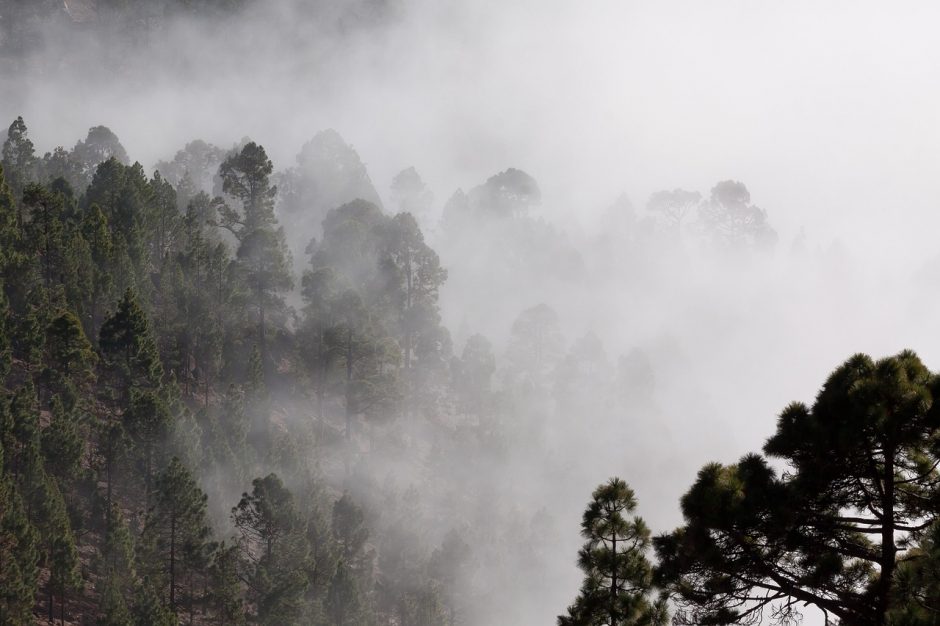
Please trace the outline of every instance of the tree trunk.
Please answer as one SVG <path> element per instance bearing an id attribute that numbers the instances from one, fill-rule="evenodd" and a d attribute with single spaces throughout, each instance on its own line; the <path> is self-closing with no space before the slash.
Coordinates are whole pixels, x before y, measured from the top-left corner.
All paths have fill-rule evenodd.
<path id="1" fill-rule="evenodd" d="M 613 556 L 612 561 L 611 584 L 610 595 L 610 608 L 609 606 L 610 622 L 610 626 L 616 626 L 616 610 L 617 588 L 617 541 L 616 532 L 612 536 L 612 552 Z"/>
<path id="2" fill-rule="evenodd" d="M 170 583 L 169 595 L 170 601 L 170 609 L 175 612 L 175 545 L 176 523 L 176 518 L 174 514 L 171 518 L 170 554 L 170 567 L 169 565 Z"/>
<path id="3" fill-rule="evenodd" d="M 886 615 L 891 604 L 891 591 L 895 566 L 896 549 L 894 536 L 895 532 L 894 507 L 895 501 L 894 486 L 894 458 L 895 450 L 893 445 L 886 445 L 884 452 L 884 470 L 883 475 L 882 538 L 880 566 L 877 624 L 883 626 L 886 622 Z"/>

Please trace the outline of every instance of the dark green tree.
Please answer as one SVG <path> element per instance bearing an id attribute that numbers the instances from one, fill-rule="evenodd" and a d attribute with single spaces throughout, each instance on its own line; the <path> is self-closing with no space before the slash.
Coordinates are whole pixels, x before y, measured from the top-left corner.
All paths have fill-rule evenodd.
<path id="1" fill-rule="evenodd" d="M 119 507 L 114 503 L 104 513 L 104 530 L 100 545 L 99 554 L 94 564 L 101 581 L 101 594 L 99 610 L 102 614 L 115 613 L 115 622 L 124 623 L 120 621 L 120 616 L 127 614 L 129 620 L 127 600 L 133 592 L 136 578 L 134 542 L 128 525 Z"/>
<path id="2" fill-rule="evenodd" d="M 622 479 L 613 478 L 596 489 L 581 521 L 582 535 L 587 541 L 579 553 L 579 566 L 586 575 L 580 594 L 568 610 L 568 615 L 558 617 L 559 626 L 598 626 L 663 625 L 668 622 L 664 601 L 652 602 L 649 598 L 652 586 L 652 568 L 646 556 L 650 543 L 650 531 L 640 517 L 627 517 L 637 508 L 634 493 Z"/>
<path id="3" fill-rule="evenodd" d="M 39 541 L 38 533 L 29 521 L 24 504 L 11 474 L 3 471 L 3 447 L 0 445 L 0 623 L 9 624 L 23 624 L 30 623 L 38 585 Z M 5 407 L 0 406 L 0 412 L 5 411 Z"/>
<path id="4" fill-rule="evenodd" d="M 780 474 L 761 455 L 748 455 L 735 465 L 710 464 L 703 468 L 681 503 L 686 525 L 655 540 L 661 576 L 677 594 L 685 618 L 700 623 L 742 623 L 758 621 L 764 612 L 778 621 L 792 617 L 800 604 L 816 606 L 828 616 L 844 623 L 882 626 L 895 602 L 898 564 L 911 558 L 911 542 L 933 522 L 938 506 L 935 436 L 940 426 L 940 411 L 933 401 L 940 389 L 940 384 L 913 352 L 905 352 L 876 362 L 866 355 L 855 355 L 831 374 L 811 407 L 794 402 L 781 413 L 775 434 L 765 443 L 764 452 L 784 466 Z"/>
<path id="5" fill-rule="evenodd" d="M 340 561 L 331 582 L 326 600 L 326 612 L 330 625 L 341 626 L 351 626 L 363 623 L 363 600 L 356 577 L 344 562 Z"/>
<path id="6" fill-rule="evenodd" d="M 897 626 L 928 626 L 937 622 L 940 611 L 940 543 L 940 526 L 935 522 L 919 539 L 914 547 L 909 551 L 908 558 L 899 564 L 896 574 L 896 593 L 893 599 L 893 605 L 887 616 L 887 623 Z"/>
<path id="7" fill-rule="evenodd" d="M 332 525 L 333 535 L 340 549 L 341 556 L 349 567 L 359 569 L 364 555 L 364 547 L 369 535 L 368 529 L 365 524 L 365 517 L 361 508 L 357 506 L 347 491 L 334 504 L 332 514 Z"/>
<path id="8" fill-rule="evenodd" d="M 84 308 L 87 313 L 86 331 L 90 336 L 97 337 L 106 303 L 112 299 L 114 281 L 111 274 L 113 259 L 113 243 L 107 219 L 98 204 L 93 204 L 86 212 L 80 226 L 83 239 L 87 242 L 91 255 L 91 284 L 87 293 Z"/>
<path id="9" fill-rule="evenodd" d="M 34 248 L 40 276 L 43 284 L 47 290 L 63 281 L 65 270 L 65 227 L 63 222 L 64 202 L 62 195 L 53 192 L 38 184 L 28 184 L 23 193 L 23 206 L 28 216 L 24 231 L 24 235 Z"/>
<path id="10" fill-rule="evenodd" d="M 12 360 L 12 347 L 9 335 L 10 317 L 10 311 L 7 299 L 1 283 L 0 284 L 0 381 L 4 381 L 11 368 Z"/>
<path id="11" fill-rule="evenodd" d="M 19 197 L 27 184 L 36 180 L 38 163 L 32 141 L 28 138 L 28 129 L 21 115 L 10 126 L 2 148 L 2 166 L 6 172 L 7 180 L 15 196 Z"/>
<path id="12" fill-rule="evenodd" d="M 67 396 L 76 393 L 87 394 L 95 378 L 94 369 L 97 362 L 97 357 L 77 317 L 69 311 L 64 311 L 53 319 L 46 329 L 45 346 L 45 368 L 43 375 L 51 394 L 61 394 L 63 402 L 71 409 L 74 405 Z"/>
<path id="13" fill-rule="evenodd" d="M 233 233 L 239 243 L 236 255 L 240 272 L 250 293 L 250 305 L 256 312 L 256 338 L 266 370 L 270 368 L 267 333 L 269 325 L 283 325 L 286 313 L 283 293 L 294 286 L 290 271 L 291 262 L 284 238 L 283 230 L 277 229 L 273 206 L 278 189 L 269 182 L 274 167 L 262 147 L 251 141 L 223 162 L 219 170 L 223 192 L 237 201 L 239 208 L 234 208 L 222 203 L 219 208 L 219 225 Z"/>
<path id="14" fill-rule="evenodd" d="M 136 626 L 177 626 L 179 621 L 175 613 L 166 606 L 162 601 L 159 593 L 152 582 L 148 579 L 144 579 L 140 583 L 135 594 L 135 602 L 131 611 L 132 623 Z"/>
<path id="15" fill-rule="evenodd" d="M 134 292 L 128 289 L 118 304 L 117 309 L 102 325 L 99 338 L 99 344 L 109 370 L 120 397 L 126 401 L 130 399 L 131 390 L 135 388 L 152 389 L 159 385 L 162 375 L 162 369 L 156 344 L 149 321 Z"/>
<path id="16" fill-rule="evenodd" d="M 265 624 L 293 624 L 298 622 L 303 610 L 303 597 L 309 582 L 306 574 L 309 557 L 309 546 L 306 541 L 304 521 L 299 514 L 292 494 L 274 473 L 254 480 L 252 494 L 245 493 L 237 506 L 232 510 L 232 520 L 240 535 L 240 552 L 248 587 L 248 598 L 256 607 L 255 621 Z"/>
<path id="17" fill-rule="evenodd" d="M 99 616 L 96 622 L 97 626 L 133 626 L 132 618 L 124 597 L 115 582 L 112 578 L 108 578 L 101 585 L 101 599 L 99 605 Z"/>
<path id="18" fill-rule="evenodd" d="M 85 139 L 78 141 L 72 150 L 69 159 L 76 166 L 78 177 L 76 187 L 81 190 L 90 183 L 93 175 L 98 165 L 110 159 L 114 159 L 118 163 L 126 165 L 129 161 L 126 151 L 115 134 L 108 128 L 102 125 L 90 128 Z"/>
<path id="19" fill-rule="evenodd" d="M 63 497 L 52 477 L 47 477 L 46 493 L 41 522 L 38 526 L 44 547 L 44 563 L 49 572 L 49 578 L 47 582 L 47 612 L 50 623 L 55 621 L 55 601 L 58 597 L 60 624 L 65 622 L 66 605 L 68 594 L 78 588 L 81 583 L 79 556 L 75 538 L 71 526 Z"/>
<path id="20" fill-rule="evenodd" d="M 66 408 L 57 396 L 53 396 L 50 409 L 51 416 L 49 424 L 42 432 L 41 445 L 47 471 L 64 485 L 78 478 L 81 474 L 81 461 L 84 451 L 84 444 L 80 415 L 77 410 Z"/>
<path id="21" fill-rule="evenodd" d="M 209 531 L 206 510 L 206 497 L 189 472 L 178 459 L 174 458 L 167 467 L 156 479 L 154 501 L 145 524 L 142 541 L 148 552 L 146 558 L 150 563 L 151 578 L 154 583 L 158 581 L 167 588 L 168 606 L 174 612 L 178 607 L 177 594 L 187 577 L 193 574 L 191 567 L 195 564 L 186 556 L 201 552 L 208 541 Z"/>
<path id="22" fill-rule="evenodd" d="M 239 549 L 237 545 L 226 546 L 223 541 L 214 554 L 212 564 L 209 571 L 209 596 L 216 618 L 216 622 L 221 626 L 227 625 L 236 626 L 244 623 L 244 611 L 242 599 L 242 586 L 238 568 L 239 554 Z"/>
<path id="23" fill-rule="evenodd" d="M 402 352 L 402 365 L 406 392 L 405 407 L 409 412 L 419 404 L 429 405 L 433 402 L 429 392 L 442 384 L 451 350 L 449 335 L 441 328 L 438 306 L 438 293 L 447 276 L 446 270 L 442 268 L 437 253 L 427 245 L 415 219 L 410 213 L 401 213 L 392 218 L 386 229 L 383 254 L 379 264 L 379 279 L 383 285 Z"/>
<path id="24" fill-rule="evenodd" d="M 124 427 L 134 447 L 132 454 L 136 458 L 139 474 L 144 478 L 144 493 L 149 504 L 152 492 L 153 478 L 166 462 L 169 440 L 173 418 L 163 398 L 151 391 L 140 392 L 135 390 L 132 394 L 130 406 L 123 416 Z"/>

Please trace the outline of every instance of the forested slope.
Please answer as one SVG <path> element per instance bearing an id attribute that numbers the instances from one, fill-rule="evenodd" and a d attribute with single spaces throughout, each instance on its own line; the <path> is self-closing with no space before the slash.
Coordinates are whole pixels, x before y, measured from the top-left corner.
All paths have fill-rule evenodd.
<path id="1" fill-rule="evenodd" d="M 22 120 L 15 121 L 4 144 L 0 197 L 0 266 L 2 273 L 0 441 L 2 445 L 0 560 L 3 577 L 0 622 L 25 623 L 34 615 L 59 623 L 144 624 L 189 623 L 445 623 L 454 611 L 443 602 L 461 552 L 459 539 L 419 537 L 417 494 L 389 483 L 380 489 L 386 505 L 381 517 L 361 504 L 376 489 L 368 463 L 411 464 L 430 452 L 410 429 L 429 428 L 426 416 L 451 395 L 449 334 L 439 325 L 437 290 L 447 276 L 410 214 L 389 215 L 362 199 L 330 210 L 298 280 L 274 210 L 278 191 L 271 183 L 272 165 L 262 146 L 249 142 L 219 156 L 216 197 L 198 188 L 197 172 L 184 171 L 177 186 L 131 163 L 113 133 L 99 126 L 73 148 L 37 157 Z M 285 304 L 290 293 L 303 297 L 297 308 Z"/>

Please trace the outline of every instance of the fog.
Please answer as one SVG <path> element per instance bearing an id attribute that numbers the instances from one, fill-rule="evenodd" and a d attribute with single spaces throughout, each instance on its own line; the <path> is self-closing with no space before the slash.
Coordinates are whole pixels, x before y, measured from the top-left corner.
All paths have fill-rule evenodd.
<path id="1" fill-rule="evenodd" d="M 509 520 L 541 538 L 515 547 L 509 531 L 475 550 L 478 566 L 466 588 L 468 624 L 551 624 L 578 592 L 578 524 L 593 487 L 612 476 L 622 476 L 637 492 L 640 513 L 657 533 L 681 523 L 678 501 L 704 462 L 731 462 L 761 446 L 787 402 L 812 400 L 830 370 L 857 351 L 879 357 L 912 347 L 930 367 L 940 367 L 937 228 L 940 187 L 940 52 L 935 35 L 940 9 L 935 3 L 696 2 L 399 0 L 335 7 L 288 1 L 261 3 L 218 25 L 173 23 L 143 42 L 104 42 L 65 23 L 49 26 L 33 56 L 0 77 L 0 121 L 24 115 L 39 153 L 82 139 L 90 126 L 105 124 L 149 171 L 196 137 L 227 149 L 247 136 L 265 146 L 279 172 L 295 167 L 300 149 L 320 131 L 334 128 L 359 155 L 387 213 L 399 210 L 390 184 L 399 171 L 414 166 L 435 196 L 420 225 L 450 274 L 441 293 L 442 314 L 457 356 L 476 332 L 488 337 L 498 360 L 494 385 L 505 390 L 513 323 L 522 312 L 544 302 L 557 313 L 563 341 L 558 363 L 589 333 L 599 339 L 609 370 L 635 349 L 647 356 L 654 381 L 648 396 L 589 373 L 574 391 L 564 389 L 554 368 L 543 395 L 517 396 L 501 419 L 513 439 L 495 463 L 455 456 L 453 478 L 429 489 L 432 507 L 453 515 L 426 535 L 438 543 L 450 528 L 474 527 L 477 537 L 496 537 L 496 525 Z M 725 179 L 743 182 L 777 234 L 776 246 L 735 254 L 709 247 L 693 210 L 674 237 L 656 232 L 646 202 L 655 191 L 683 188 L 703 195 Z M 540 233 L 519 245 L 515 261 L 487 236 L 445 226 L 444 207 L 457 188 L 467 192 L 509 168 L 521 169 L 537 180 L 542 196 L 520 219 L 519 233 Z M 393 472 L 402 487 L 430 478 L 372 464 L 376 482 Z M 318 231 L 290 231 L 298 274 L 307 262 L 301 247 Z M 487 498 L 454 497 L 453 490 L 471 490 L 476 480 Z M 514 242 L 511 230 L 499 230 L 497 242 Z M 454 455 L 474 449 L 455 442 Z"/>

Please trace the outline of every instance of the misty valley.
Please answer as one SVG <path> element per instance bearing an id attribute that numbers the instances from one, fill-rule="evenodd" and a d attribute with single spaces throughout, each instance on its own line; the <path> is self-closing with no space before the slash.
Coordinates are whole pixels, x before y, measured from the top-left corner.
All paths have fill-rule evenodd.
<path id="1" fill-rule="evenodd" d="M 715 625 L 933 626 L 940 621 L 940 388 L 940 259 L 935 240 L 940 127 L 930 121 L 940 99 L 929 78 L 940 56 L 931 31 L 936 9 L 765 7 L 733 2 L 671 3 L 385 0 L 0 0 L 0 332 L 0 625 L 624 626 Z"/>

